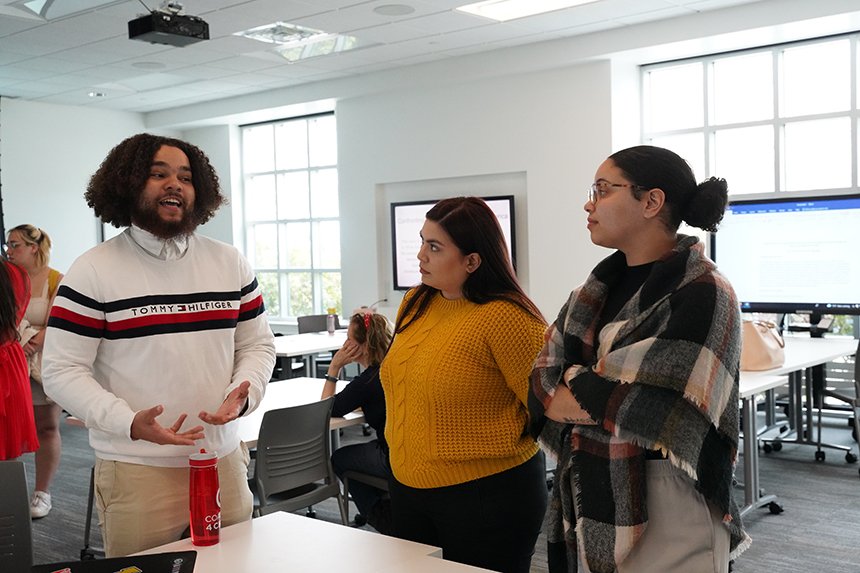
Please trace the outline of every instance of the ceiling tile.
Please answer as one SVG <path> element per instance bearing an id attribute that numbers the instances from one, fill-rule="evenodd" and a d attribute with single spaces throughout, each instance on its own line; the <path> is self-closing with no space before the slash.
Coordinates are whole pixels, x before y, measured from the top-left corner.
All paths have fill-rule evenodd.
<path id="1" fill-rule="evenodd" d="M 615 28 L 761 0 L 608 0 L 501 24 L 453 10 L 468 0 L 184 0 L 185 14 L 200 16 L 209 24 L 211 39 L 182 48 L 128 39 L 127 22 L 147 12 L 139 0 L 115 0 L 108 5 L 47 23 L 3 14 L 15 0 L 0 0 L 0 90 L 9 96 L 58 103 L 143 112 L 226 97 L 356 75 Z M 378 44 L 349 52 L 290 64 L 269 49 L 266 44 L 235 36 L 234 32 L 282 20 L 334 32 L 351 32 L 362 41 Z M 404 3 L 416 9 L 412 14 L 394 17 L 377 14 L 372 10 L 382 4 Z M 93 88 L 109 94 L 96 100 L 85 96 Z"/>

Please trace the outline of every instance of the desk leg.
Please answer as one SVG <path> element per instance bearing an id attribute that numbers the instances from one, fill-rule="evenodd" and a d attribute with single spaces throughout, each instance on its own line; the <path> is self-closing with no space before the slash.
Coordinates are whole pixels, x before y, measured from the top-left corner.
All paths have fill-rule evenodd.
<path id="1" fill-rule="evenodd" d="M 742 411 L 744 433 L 743 444 L 744 466 L 744 505 L 739 512 L 742 517 L 754 509 L 759 507 L 768 506 L 771 513 L 777 514 L 783 511 L 782 507 L 777 504 L 775 495 L 760 496 L 758 457 L 758 441 L 755 399 L 754 395 L 743 398 Z"/>
<path id="2" fill-rule="evenodd" d="M 773 428 L 776 424 L 775 401 L 776 403 L 775 393 L 775 389 L 768 389 L 765 394 L 765 428 Z"/>

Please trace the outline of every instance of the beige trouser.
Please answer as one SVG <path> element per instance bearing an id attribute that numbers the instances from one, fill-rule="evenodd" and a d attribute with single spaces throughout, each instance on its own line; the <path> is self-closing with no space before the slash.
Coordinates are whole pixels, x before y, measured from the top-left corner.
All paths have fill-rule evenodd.
<path id="1" fill-rule="evenodd" d="M 189 471 L 187 467 L 179 468 L 159 467 L 97 459 L 95 467 L 95 496 L 107 557 L 127 555 L 178 540 L 189 525 Z M 218 470 L 222 509 L 222 527 L 250 519 L 253 508 L 253 497 L 248 486 L 247 478 L 249 455 L 246 446 L 242 444 L 234 452 L 218 460 Z"/>
<path id="2" fill-rule="evenodd" d="M 648 525 L 642 537 L 625 560 L 618 566 L 618 573 L 724 573 L 728 571 L 730 537 L 728 530 L 722 523 L 722 517 L 695 488 L 693 480 L 666 460 L 652 460 L 646 462 L 646 474 Z"/>

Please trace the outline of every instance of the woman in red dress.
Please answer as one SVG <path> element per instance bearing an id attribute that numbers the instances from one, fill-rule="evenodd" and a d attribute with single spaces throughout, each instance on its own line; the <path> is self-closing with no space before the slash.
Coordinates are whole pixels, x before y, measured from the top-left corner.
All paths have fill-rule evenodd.
<path id="1" fill-rule="evenodd" d="M 17 330 L 28 304 L 30 296 L 30 287 L 27 272 L 4 260 L 0 266 L 0 460 L 15 459 L 23 453 L 37 450 L 39 446 L 36 434 L 27 363 L 19 338 Z"/>

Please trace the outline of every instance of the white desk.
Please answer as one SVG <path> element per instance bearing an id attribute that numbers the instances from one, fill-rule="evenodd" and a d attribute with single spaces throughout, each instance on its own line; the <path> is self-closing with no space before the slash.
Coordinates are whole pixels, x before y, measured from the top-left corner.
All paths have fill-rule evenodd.
<path id="1" fill-rule="evenodd" d="M 270 410 L 301 405 L 314 402 L 319 400 L 325 381 L 321 379 L 300 377 L 272 382 L 268 384 L 263 400 L 257 409 L 252 413 L 237 420 L 240 438 L 250 448 L 256 447 L 260 426 L 265 412 Z M 360 412 L 352 412 L 341 418 L 332 418 L 330 427 L 333 431 L 343 427 L 364 423 L 364 415 Z M 340 381 L 336 387 L 339 392 L 349 381 Z"/>
<path id="2" fill-rule="evenodd" d="M 282 357 L 288 357 L 309 356 L 317 353 L 335 351 L 341 348 L 347 338 L 347 331 L 342 329 L 332 334 L 326 332 L 316 333 L 308 333 L 280 336 L 274 337 L 276 355 Z"/>
<path id="3" fill-rule="evenodd" d="M 785 354 L 786 358 L 784 365 L 758 374 L 789 375 L 790 392 L 789 425 L 795 436 L 792 440 L 783 435 L 773 439 L 775 443 L 791 443 L 817 446 L 819 450 L 822 446 L 844 451 L 851 455 L 851 448 L 841 445 L 825 444 L 812 440 L 814 425 L 814 412 L 812 378 L 812 368 L 842 357 L 855 354 L 857 347 L 857 340 L 849 338 L 822 338 L 794 337 L 788 336 L 786 340 Z"/>
<path id="4" fill-rule="evenodd" d="M 796 439 L 781 441 L 811 445 L 822 445 L 811 440 L 813 426 L 812 393 L 811 383 L 804 384 L 804 379 L 811 382 L 811 368 L 845 356 L 854 354 L 857 349 L 857 340 L 848 338 L 814 338 L 789 336 L 785 338 L 785 361 L 782 366 L 764 371 L 741 371 L 739 395 L 743 402 L 744 440 L 744 474 L 745 504 L 741 511 L 742 515 L 757 507 L 769 505 L 772 512 L 779 513 L 778 505 L 770 505 L 775 499 L 774 495 L 760 496 L 758 465 L 755 395 L 764 392 L 769 392 L 784 383 L 786 374 L 792 391 L 791 426 L 796 433 Z M 806 396 L 806 408 L 801 408 L 804 385 Z"/>
<path id="5" fill-rule="evenodd" d="M 305 373 L 312 375 L 316 373 L 316 367 L 315 356 L 320 353 L 338 351 L 347 339 L 347 330 L 341 329 L 332 334 L 326 332 L 297 334 L 274 337 L 276 356 L 290 358 L 301 358 L 305 365 Z"/>
<path id="6" fill-rule="evenodd" d="M 197 551 L 195 571 L 205 573 L 227 573 L 277 571 L 320 573 L 349 571 L 349 573 L 399 573 L 406 572 L 475 573 L 486 570 L 441 560 L 442 549 L 285 512 L 277 512 L 222 529 L 219 544 L 207 547 L 196 547 L 187 539 L 154 548 L 140 553 L 193 550 Z"/>

